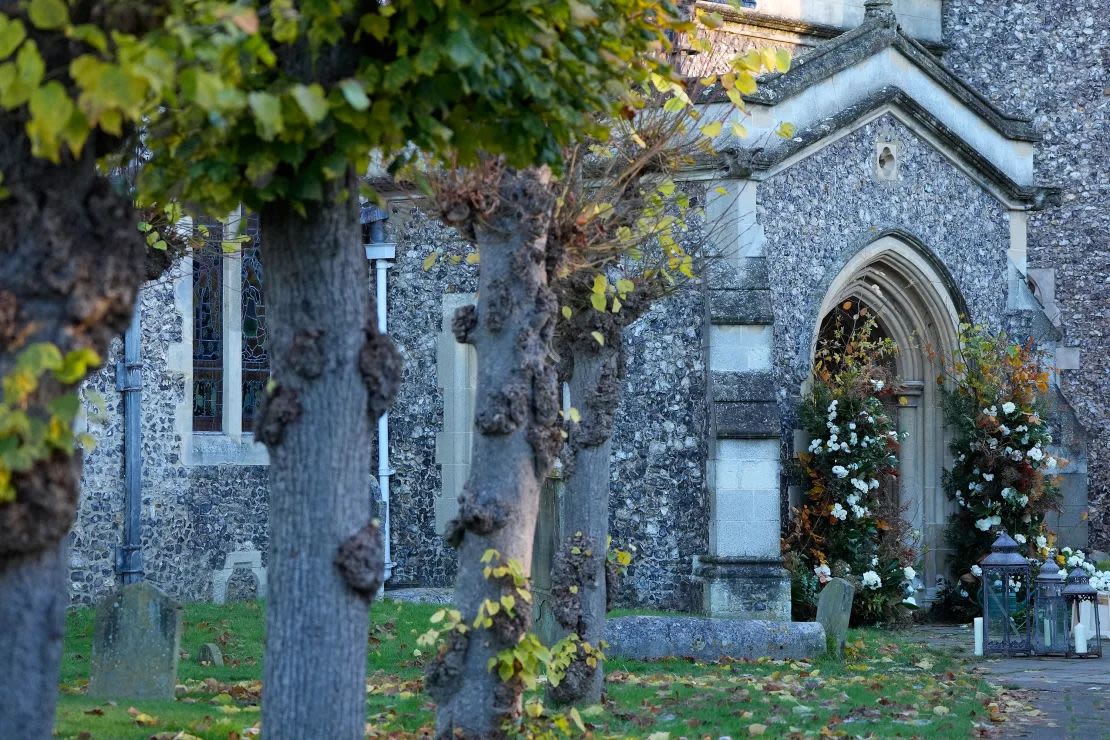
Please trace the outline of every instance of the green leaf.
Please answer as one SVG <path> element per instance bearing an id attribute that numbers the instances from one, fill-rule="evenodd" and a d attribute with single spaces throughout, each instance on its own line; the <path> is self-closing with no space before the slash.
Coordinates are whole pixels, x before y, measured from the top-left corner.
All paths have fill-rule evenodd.
<path id="1" fill-rule="evenodd" d="M 248 104 L 254 118 L 259 135 L 264 141 L 271 141 L 283 130 L 284 126 L 282 115 L 280 98 L 267 92 L 256 91 L 248 94 Z"/>
<path id="2" fill-rule="evenodd" d="M 608 286 L 608 280 L 604 274 L 598 273 L 595 276 L 592 286 L 592 293 L 603 295 L 606 293 Z"/>
<path id="3" fill-rule="evenodd" d="M 570 319 L 573 314 L 572 309 L 568 306 L 564 305 L 561 309 L 562 316 L 566 319 Z"/>
<path id="4" fill-rule="evenodd" d="M 103 54 L 108 53 L 108 42 L 107 37 L 103 31 L 97 26 L 90 24 L 83 24 L 72 26 L 66 29 L 66 37 L 84 42 Z"/>
<path id="5" fill-rule="evenodd" d="M 80 400 L 75 392 L 71 392 L 62 395 L 53 399 L 48 403 L 47 407 L 50 413 L 60 418 L 66 422 L 72 421 L 76 416 L 80 408 Z"/>
<path id="6" fill-rule="evenodd" d="M 39 342 L 29 346 L 19 354 L 16 363 L 18 369 L 28 371 L 36 375 L 40 374 L 45 371 L 59 369 L 63 364 L 63 357 L 57 346 L 47 342 Z"/>
<path id="7" fill-rule="evenodd" d="M 101 360 L 98 354 L 90 348 L 83 348 L 69 352 L 65 356 L 61 368 L 54 372 L 55 378 L 60 382 L 67 385 L 77 383 L 85 377 L 90 367 L 98 366 Z"/>
<path id="8" fill-rule="evenodd" d="M 53 80 L 32 92 L 29 103 L 30 118 L 25 126 L 32 143 L 32 152 L 36 155 L 57 163 L 60 159 L 58 138 L 70 119 L 75 107 L 61 83 Z"/>
<path id="9" fill-rule="evenodd" d="M 600 312 L 605 312 L 606 308 L 606 295 L 603 293 L 591 293 L 590 300 L 594 309 Z"/>
<path id="10" fill-rule="evenodd" d="M 355 110 L 364 111 L 368 109 L 370 105 L 370 100 L 366 93 L 364 85 L 360 81 L 353 79 L 345 79 L 339 83 L 340 90 L 347 101 Z"/>
<path id="11" fill-rule="evenodd" d="M 451 33 L 447 39 L 444 47 L 447 54 L 455 65 L 460 68 L 470 66 L 481 56 L 479 51 L 475 46 L 469 33 L 461 28 Z"/>
<path id="12" fill-rule="evenodd" d="M 592 331 L 591 335 L 599 345 L 604 346 L 605 342 L 604 337 L 599 331 Z"/>
<path id="13" fill-rule="evenodd" d="M 26 30 L 21 20 L 8 18 L 6 15 L 0 14 L 0 59 L 4 59 L 11 55 L 26 37 Z"/>
<path id="14" fill-rule="evenodd" d="M 68 9 L 63 0 L 31 0 L 28 9 L 29 19 L 36 28 L 47 30 L 59 29 L 69 23 Z"/>
<path id="15" fill-rule="evenodd" d="M 14 63 L 0 64 L 0 107 L 13 108 L 25 103 L 41 82 L 44 75 L 45 67 L 37 46 L 33 42 L 23 43 L 16 55 Z"/>
<path id="16" fill-rule="evenodd" d="M 293 86 L 290 93 L 310 123 L 315 124 L 323 120 L 328 115 L 328 104 L 322 87 L 316 83 L 309 85 L 300 84 Z"/>

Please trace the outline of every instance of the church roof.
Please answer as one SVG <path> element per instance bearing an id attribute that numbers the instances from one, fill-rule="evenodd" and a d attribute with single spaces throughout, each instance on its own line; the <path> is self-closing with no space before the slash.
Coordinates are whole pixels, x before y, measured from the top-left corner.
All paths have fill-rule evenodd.
<path id="1" fill-rule="evenodd" d="M 745 97 L 751 117 L 743 121 L 749 137 L 719 142 L 719 149 L 731 152 L 729 166 L 739 175 L 774 169 L 822 141 L 889 111 L 931 140 L 932 144 L 1004 199 L 1040 205 L 1053 190 L 1033 184 L 1033 144 L 1040 139 L 1028 118 L 1006 112 L 985 98 L 901 29 L 892 11 L 883 9 L 870 10 L 863 24 L 797 57 L 788 72 L 761 77 L 758 91 Z M 780 122 L 790 122 L 796 128 L 793 137 L 785 140 L 773 135 Z"/>

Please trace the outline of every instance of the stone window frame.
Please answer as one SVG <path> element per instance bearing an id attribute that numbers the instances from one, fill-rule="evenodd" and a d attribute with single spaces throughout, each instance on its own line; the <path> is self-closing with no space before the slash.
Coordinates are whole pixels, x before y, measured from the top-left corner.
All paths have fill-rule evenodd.
<path id="1" fill-rule="evenodd" d="M 441 326 L 436 345 L 436 378 L 443 397 L 443 423 L 435 442 L 435 461 L 440 467 L 440 487 L 434 502 L 434 518 L 437 531 L 442 532 L 448 523 L 457 513 L 459 496 L 469 474 L 473 446 L 474 410 L 476 399 L 477 356 L 474 346 L 461 344 L 456 341 L 451 328 L 452 319 L 457 308 L 476 302 L 476 295 L 472 293 L 446 293 L 442 296 L 441 313 Z"/>
<path id="2" fill-rule="evenodd" d="M 181 267 L 174 286 L 175 309 L 181 319 L 182 341 L 170 346 L 167 357 L 167 368 L 184 376 L 183 395 L 175 410 L 175 430 L 181 444 L 181 459 L 186 466 L 219 465 L 257 466 L 269 464 L 268 452 L 263 444 L 255 441 L 252 433 L 242 428 L 242 290 L 241 286 L 242 254 L 239 248 L 224 255 L 222 265 L 222 314 L 224 347 L 222 382 L 223 394 L 221 430 L 211 432 L 193 430 L 193 259 L 191 253 L 182 258 Z M 240 206 L 223 219 L 226 241 L 234 239 L 246 224 L 244 208 Z"/>

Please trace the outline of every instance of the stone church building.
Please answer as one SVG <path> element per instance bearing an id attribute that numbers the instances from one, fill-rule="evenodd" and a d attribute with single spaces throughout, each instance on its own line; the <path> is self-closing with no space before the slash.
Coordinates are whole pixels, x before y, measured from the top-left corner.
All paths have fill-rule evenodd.
<path id="1" fill-rule="evenodd" d="M 787 47 L 796 57 L 791 71 L 765 79 L 749 99 L 748 138 L 731 142 L 726 154 L 687 175 L 708 193 L 707 216 L 726 226 L 713 235 L 722 257 L 696 286 L 657 305 L 626 332 L 628 374 L 613 447 L 611 525 L 614 541 L 638 548 L 620 597 L 627 604 L 657 608 L 774 617 L 790 613 L 779 542 L 784 518 L 803 493 L 791 460 L 805 442 L 795 433 L 794 406 L 809 375 L 819 327 L 832 309 L 847 298 L 865 301 L 900 348 L 898 425 L 905 433 L 899 492 L 922 539 L 925 600 L 945 573 L 943 529 L 950 506 L 940 486 L 948 450 L 929 347 L 951 350 L 961 317 L 1039 341 L 1056 363 L 1052 422 L 1064 468 L 1062 511 L 1049 522 L 1066 544 L 1110 550 L 1110 186 L 1105 58 L 1110 48 L 1106 0 L 745 0 L 742 7 L 698 2 L 726 20 L 711 36 L 718 48 Z M 93 602 L 118 583 L 129 473 L 138 496 L 143 568 L 148 579 L 181 599 L 208 599 L 222 589 L 236 558 L 264 568 L 267 539 L 266 450 L 252 439 L 251 420 L 267 376 L 265 266 L 259 261 L 257 220 L 234 213 L 212 238 L 230 230 L 247 236 L 236 255 L 187 257 L 143 291 L 130 354 L 121 341 L 105 370 L 88 382 L 108 402 L 100 414 L 90 406 L 90 430 L 100 442 L 86 460 L 82 506 L 72 539 L 74 601 Z M 452 585 L 456 558 L 440 537 L 469 469 L 475 358 L 449 331 L 454 309 L 473 300 L 478 269 L 459 259 L 469 248 L 409 193 L 388 195 L 384 239 L 368 248 L 368 278 L 406 363 L 402 393 L 379 433 L 377 479 L 389 502 L 389 588 Z M 128 429 L 116 360 L 141 378 L 140 404 Z M 783 120 L 796 126 L 790 140 L 771 135 Z M 260 550 L 256 563 L 228 555 Z"/>

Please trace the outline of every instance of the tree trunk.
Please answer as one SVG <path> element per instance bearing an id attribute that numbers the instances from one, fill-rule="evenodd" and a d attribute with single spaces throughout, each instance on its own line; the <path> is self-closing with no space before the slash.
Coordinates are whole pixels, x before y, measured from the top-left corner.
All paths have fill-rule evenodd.
<path id="1" fill-rule="evenodd" d="M 301 216 L 288 203 L 276 202 L 262 209 L 262 255 L 266 268 L 266 291 L 272 339 L 269 349 L 272 380 L 259 411 L 255 432 L 270 451 L 270 527 L 263 722 L 267 738 L 363 738 L 365 730 L 365 677 L 369 603 L 380 585 L 383 564 L 380 534 L 370 521 L 371 425 L 392 400 L 400 375 L 399 359 L 389 340 L 377 333 L 369 291 L 368 267 L 360 241 L 355 178 L 351 175 L 330 188 L 327 199 Z"/>
<path id="2" fill-rule="evenodd" d="M 560 527 L 556 535 L 557 551 L 552 576 L 552 597 L 557 621 L 566 633 L 573 633 L 594 649 L 604 638 L 607 604 L 606 559 L 609 530 L 608 511 L 610 479 L 610 461 L 613 421 L 620 390 L 618 371 L 620 334 L 618 329 L 614 343 L 598 345 L 591 336 L 574 337 L 565 349 L 571 353 L 572 370 L 569 379 L 570 403 L 580 413 L 580 423 L 571 426 L 564 476 L 564 495 L 560 507 Z M 551 699 L 562 704 L 595 704 L 601 702 L 604 680 L 603 663 L 589 664 L 589 654 L 582 649 L 563 680 L 550 690 Z"/>
<path id="3" fill-rule="evenodd" d="M 552 361 L 551 345 L 558 307 L 548 284 L 549 255 L 546 236 L 552 206 L 546 171 L 501 171 L 499 181 L 492 183 L 497 200 L 490 213 L 473 224 L 473 235 L 482 255 L 478 305 L 465 307 L 456 314 L 453 326 L 458 341 L 475 345 L 478 363 L 475 437 L 470 478 L 460 499 L 459 517 L 448 527 L 448 540 L 458 545 L 459 565 L 454 602 L 471 628 L 483 602 L 515 593 L 511 579 L 484 576 L 483 554 L 491 549 L 499 553 L 493 564 L 519 563 L 525 575 L 529 572 L 540 490 L 561 443 L 557 374 Z M 500 737 L 519 718 L 522 683 L 517 675 L 504 682 L 487 664 L 503 649 L 515 646 L 531 622 L 530 606 L 519 598 L 512 618 L 501 611 L 490 627 L 472 628 L 465 636 L 453 635 L 448 650 L 428 667 L 426 687 L 437 703 L 437 737 Z"/>
<path id="4" fill-rule="evenodd" d="M 129 199 L 121 195 L 95 169 L 95 151 L 100 135 L 94 133 L 81 160 L 65 158 L 57 165 L 32 157 L 21 111 L 0 112 L 0 171 L 11 194 L 0 200 L 0 377 L 10 374 L 21 351 L 33 343 L 53 343 L 63 354 L 86 347 L 103 356 L 112 337 L 128 324 L 140 281 L 145 277 L 145 249 Z M 80 475 L 80 450 L 71 453 L 56 451 L 12 475 L 15 501 L 0 502 L 0 651 L 0 737 L 32 740 L 51 737 L 60 664 L 65 605 L 68 601 L 68 564 L 64 542 L 76 515 Z M 26 402 L 27 415 L 45 420 L 47 403 L 77 390 L 45 374 Z"/>
<path id="5" fill-rule="evenodd" d="M 0 643 L 0 738 L 48 738 L 52 736 L 63 639 L 64 617 L 67 604 L 69 575 L 68 549 L 63 542 L 53 548 L 18 558 L 0 560 L 0 628 L 6 636 Z"/>

